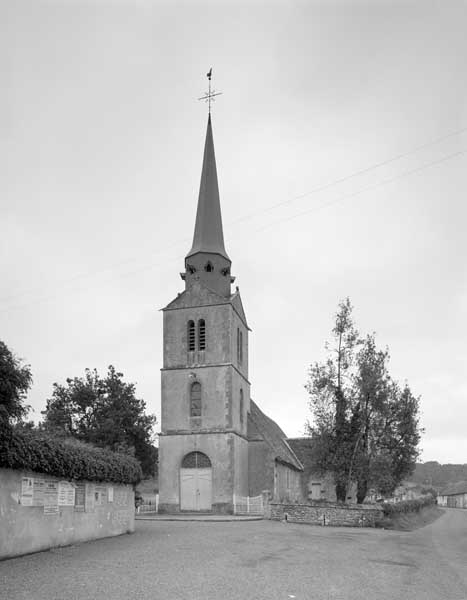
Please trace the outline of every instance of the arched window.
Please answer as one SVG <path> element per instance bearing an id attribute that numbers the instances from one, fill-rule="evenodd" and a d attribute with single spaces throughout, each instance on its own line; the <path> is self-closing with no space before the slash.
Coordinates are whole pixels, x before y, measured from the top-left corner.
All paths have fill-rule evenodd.
<path id="1" fill-rule="evenodd" d="M 210 261 L 207 262 L 204 268 L 206 272 L 211 272 L 215 269 Z"/>
<path id="2" fill-rule="evenodd" d="M 240 389 L 240 424 L 243 424 L 244 420 L 244 398 L 243 389 Z"/>
<path id="3" fill-rule="evenodd" d="M 212 467 L 210 459 L 203 453 L 195 451 L 188 454 L 183 458 L 181 468 L 208 468 Z"/>
<path id="4" fill-rule="evenodd" d="M 206 348 L 206 329 L 205 320 L 201 318 L 198 322 L 198 349 L 201 350 L 205 350 Z"/>
<path id="5" fill-rule="evenodd" d="M 188 351 L 194 351 L 195 349 L 195 324 L 193 320 L 190 320 L 188 323 L 187 329 L 188 347 Z"/>
<path id="6" fill-rule="evenodd" d="M 190 417 L 201 417 L 201 385 L 199 382 L 195 382 L 191 385 L 190 396 Z"/>

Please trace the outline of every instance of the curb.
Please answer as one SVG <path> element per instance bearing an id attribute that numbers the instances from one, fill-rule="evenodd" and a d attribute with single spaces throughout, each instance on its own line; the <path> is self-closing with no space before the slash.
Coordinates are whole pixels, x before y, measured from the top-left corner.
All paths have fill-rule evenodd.
<path id="1" fill-rule="evenodd" d="M 135 521 L 147 520 L 150 521 L 166 521 L 174 522 L 178 521 L 183 522 L 209 522 L 213 523 L 222 522 L 234 522 L 257 521 L 263 520 L 263 517 L 259 516 L 251 517 L 239 517 L 235 518 L 223 517 L 216 518 L 198 517 L 194 517 L 156 516 L 151 517 L 149 516 L 135 517 Z"/>

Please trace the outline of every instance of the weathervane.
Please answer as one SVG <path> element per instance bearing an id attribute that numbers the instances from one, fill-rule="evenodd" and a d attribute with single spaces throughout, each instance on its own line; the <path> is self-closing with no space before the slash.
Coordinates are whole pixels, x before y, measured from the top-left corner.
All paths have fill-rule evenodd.
<path id="1" fill-rule="evenodd" d="M 208 92 L 206 92 L 204 96 L 203 96 L 197 99 L 199 100 L 203 100 L 208 103 L 208 109 L 209 115 L 211 112 L 211 102 L 215 102 L 214 97 L 222 94 L 222 92 L 216 92 L 213 88 L 211 91 L 211 88 L 212 66 L 207 74 L 207 77 L 209 81 L 209 87 Z"/>

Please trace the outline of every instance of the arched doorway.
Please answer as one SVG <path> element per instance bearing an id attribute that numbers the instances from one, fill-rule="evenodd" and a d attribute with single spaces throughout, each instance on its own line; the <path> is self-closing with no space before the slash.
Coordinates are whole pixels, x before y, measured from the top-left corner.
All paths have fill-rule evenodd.
<path id="1" fill-rule="evenodd" d="M 210 460 L 205 454 L 196 451 L 188 454 L 183 458 L 180 471 L 180 509 L 191 511 L 207 511 L 212 509 L 212 469 Z"/>

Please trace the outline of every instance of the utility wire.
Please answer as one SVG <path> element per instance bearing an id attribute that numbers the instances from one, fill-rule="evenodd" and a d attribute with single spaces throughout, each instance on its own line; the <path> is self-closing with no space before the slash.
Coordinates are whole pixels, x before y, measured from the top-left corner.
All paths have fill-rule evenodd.
<path id="1" fill-rule="evenodd" d="M 300 212 L 288 217 L 276 221 L 256 230 L 256 232 L 260 232 L 281 223 L 286 222 L 337 203 L 347 199 L 352 198 L 366 192 L 380 187 L 419 172 L 425 169 L 444 162 L 453 158 L 463 155 L 467 153 L 467 149 L 449 155 L 416 168 L 410 170 L 368 186 L 357 191 L 323 203 L 322 204 Z"/>
<path id="2" fill-rule="evenodd" d="M 430 147 L 455 136 L 463 134 L 467 131 L 467 127 L 444 135 L 433 140 L 420 145 L 404 153 L 401 153 L 389 159 L 380 162 L 328 183 L 314 188 L 302 194 L 287 199 L 268 207 L 259 210 L 243 216 L 227 224 L 227 228 L 237 224 L 251 219 L 259 215 L 267 213 L 280 207 L 306 197 L 326 190 L 345 182 L 411 155 L 422 150 Z M 140 260 L 140 256 L 129 258 L 101 269 L 80 273 L 70 278 L 59 281 L 57 285 L 66 285 L 84 278 L 93 277 L 106 272 L 121 268 L 123 265 Z M 21 298 L 42 289 L 39 285 L 7 296 L 0 297 L 0 302 L 4 302 L 18 298 Z M 190 240 L 185 238 L 165 246 L 164 250 L 160 250 L 149 254 L 154 257 L 158 256 L 165 250 L 173 248 L 185 243 L 188 244 Z"/>
<path id="3" fill-rule="evenodd" d="M 285 200 L 270 206 L 264 209 L 261 209 L 239 218 L 231 223 L 234 224 L 246 220 L 265 213 L 287 204 L 314 194 L 318 193 L 367 173 L 402 159 L 422 150 L 437 144 L 450 138 L 466 132 L 467 128 L 461 129 L 450 133 L 431 141 L 418 146 L 404 153 L 399 154 L 389 159 L 380 162 L 341 178 L 314 188 L 309 191 Z"/>
<path id="4" fill-rule="evenodd" d="M 273 205 L 245 215 L 227 224 L 227 228 L 238 223 L 249 220 L 259 215 L 267 213 L 280 207 L 314 194 L 318 193 L 387 165 L 453 137 L 465 133 L 467 128 L 462 128 L 420 145 L 404 153 L 401 153 L 389 159 L 380 162 L 328 183 L 314 188 L 304 193 L 282 201 Z M 129 258 L 101 269 L 80 273 L 70 278 L 58 282 L 58 285 L 66 285 L 84 278 L 93 277 L 106 272 L 121 268 L 123 265 L 140 260 L 138 255 L 138 257 Z M 0 297 L 0 302 L 4 302 L 18 298 L 22 298 L 42 288 L 36 286 L 7 296 Z M 189 243 L 188 237 L 168 245 L 163 249 L 150 254 L 154 257 L 160 255 L 164 250 L 173 248 L 184 243 Z"/>
<path id="5" fill-rule="evenodd" d="M 281 219 L 261 228 L 256 229 L 254 233 L 261 232 L 269 228 L 321 209 L 333 204 L 335 204 L 347 199 L 355 197 L 366 192 L 394 182 L 405 177 L 413 175 L 433 166 L 440 164 L 459 156 L 467 154 L 467 149 L 465 149 L 420 166 L 366 187 L 349 194 L 346 194 L 336 199 L 324 203 L 320 205 Z M 61 295 L 60 291 L 59 293 L 39 299 L 35 301 L 17 306 L 13 305 L 0 310 L 0 314 L 14 310 L 23 308 L 40 303 L 50 301 Z M 121 274 L 119 278 L 124 277 L 159 267 L 162 263 L 156 263 L 134 270 Z M 183 259 L 183 257 L 168 259 L 170 263 Z M 75 291 L 72 289 L 66 291 Z M 168 263 L 165 260 L 164 264 Z"/>

